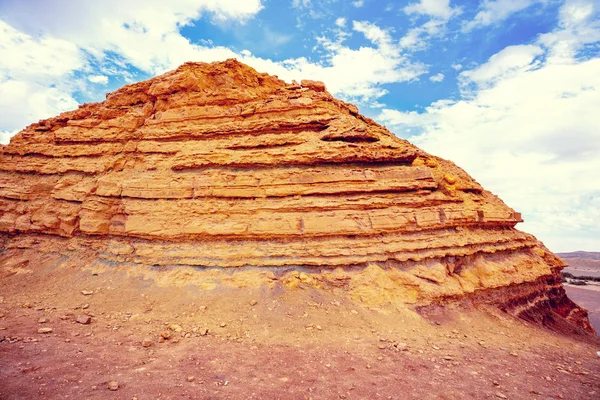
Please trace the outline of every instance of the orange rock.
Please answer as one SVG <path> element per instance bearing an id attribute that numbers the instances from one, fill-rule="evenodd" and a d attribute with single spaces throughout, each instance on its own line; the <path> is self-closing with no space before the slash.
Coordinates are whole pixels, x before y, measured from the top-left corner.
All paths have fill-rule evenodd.
<path id="1" fill-rule="evenodd" d="M 559 314 L 591 332 L 585 311 L 568 300 L 560 284 L 559 271 L 565 265 L 532 236 L 514 229 L 522 217 L 454 164 L 428 154 L 369 119 L 359 115 L 356 107 L 331 97 L 322 82 L 306 80 L 291 85 L 233 60 L 217 63 L 187 63 L 173 71 L 147 81 L 129 85 L 107 95 L 106 101 L 82 105 L 78 109 L 29 126 L 0 148 L 0 238 L 7 249 L 72 254 L 92 251 L 96 258 L 119 263 L 213 267 L 319 267 L 322 272 L 284 277 L 286 286 L 345 287 L 352 296 L 370 302 L 400 302 L 422 304 L 470 295 L 532 319 Z M 271 283 L 275 276 L 238 276 L 239 285 Z"/>

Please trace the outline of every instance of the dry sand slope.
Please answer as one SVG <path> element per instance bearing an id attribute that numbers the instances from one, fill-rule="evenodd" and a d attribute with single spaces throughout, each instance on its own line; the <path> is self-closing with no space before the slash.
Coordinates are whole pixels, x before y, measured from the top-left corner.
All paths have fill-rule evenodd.
<path id="1" fill-rule="evenodd" d="M 210 290 L 200 290 L 195 282 L 207 279 L 205 272 L 184 268 L 173 271 L 111 267 L 90 270 L 66 266 L 41 268 L 34 264 L 9 269 L 0 265 L 0 399 L 64 398 L 111 399 L 169 399 L 182 398 L 205 399 L 345 399 L 499 399 L 595 399 L 600 392 L 600 358 L 594 353 L 600 350 L 600 342 L 592 336 L 564 336 L 527 323 L 493 309 L 473 307 L 466 304 L 421 309 L 420 313 L 410 308 L 395 306 L 372 307 L 352 300 L 341 291 L 317 289 L 301 284 L 293 290 L 276 281 L 266 286 L 255 273 L 246 273 L 245 279 L 228 277 L 239 286 L 220 284 Z M 118 382 L 118 390 L 109 390 L 110 381 Z M 38 333 L 42 328 L 52 328 L 51 333 Z"/>

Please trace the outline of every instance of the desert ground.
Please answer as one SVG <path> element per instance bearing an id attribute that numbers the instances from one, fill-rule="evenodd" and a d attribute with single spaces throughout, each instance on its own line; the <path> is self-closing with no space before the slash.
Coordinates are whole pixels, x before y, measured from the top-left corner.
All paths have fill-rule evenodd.
<path id="1" fill-rule="evenodd" d="M 47 267 L 25 263 L 16 266 L 0 261 L 0 399 L 180 399 L 594 399 L 600 396 L 600 339 L 593 336 L 567 336 L 535 326 L 494 309 L 476 308 L 467 304 L 417 309 L 406 306 L 369 307 L 340 293 L 305 287 L 290 289 L 275 282 L 270 287 L 246 285 L 202 288 L 195 284 L 197 271 L 191 268 L 134 270 L 110 266 L 102 270 L 71 266 Z"/>

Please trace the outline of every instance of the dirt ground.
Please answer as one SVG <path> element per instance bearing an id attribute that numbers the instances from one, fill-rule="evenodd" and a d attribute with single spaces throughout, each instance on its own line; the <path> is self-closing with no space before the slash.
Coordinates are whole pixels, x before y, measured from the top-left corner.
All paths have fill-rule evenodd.
<path id="1" fill-rule="evenodd" d="M 434 308 L 418 313 L 408 307 L 387 306 L 369 307 L 351 300 L 341 292 L 305 288 L 287 289 L 275 282 L 270 286 L 216 287 L 209 290 L 160 278 L 164 271 L 149 269 L 142 274 L 109 267 L 100 271 L 72 266 L 48 267 L 54 263 L 10 263 L 0 256 L 0 399 L 427 399 L 600 399 L 600 342 L 597 337 L 565 337 L 491 309 Z M 52 328 L 50 333 L 38 333 L 42 328 Z"/>

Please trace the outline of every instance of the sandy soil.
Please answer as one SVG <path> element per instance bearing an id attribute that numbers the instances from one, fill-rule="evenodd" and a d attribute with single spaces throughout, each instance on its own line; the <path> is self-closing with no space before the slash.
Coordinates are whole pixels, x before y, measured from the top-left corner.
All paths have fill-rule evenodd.
<path id="1" fill-rule="evenodd" d="M 387 306 L 374 308 L 350 300 L 342 293 L 307 288 L 285 289 L 276 283 L 271 287 L 219 287 L 209 290 L 162 279 L 160 270 L 150 270 L 141 275 L 112 267 L 100 272 L 73 267 L 54 268 L 28 265 L 4 268 L 0 258 L 0 399 L 181 399 L 500 399 L 595 399 L 600 397 L 600 343 L 596 337 L 565 337 L 489 309 L 467 309 L 463 307 L 429 308 L 418 313 L 409 308 Z M 87 316 L 91 317 L 90 324 L 77 323 Z M 38 333 L 39 328 L 52 328 L 51 333 Z M 119 385 L 109 390 L 111 380 Z"/>

